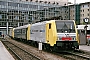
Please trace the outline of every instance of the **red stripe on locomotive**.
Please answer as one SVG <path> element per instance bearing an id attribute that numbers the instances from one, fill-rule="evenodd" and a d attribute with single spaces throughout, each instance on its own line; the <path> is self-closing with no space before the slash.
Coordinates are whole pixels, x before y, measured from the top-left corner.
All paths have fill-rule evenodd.
<path id="1" fill-rule="evenodd" d="M 62 37 L 62 40 L 72 40 L 72 38 L 70 37 Z"/>
<path id="2" fill-rule="evenodd" d="M 90 38 L 90 35 L 87 35 L 87 38 Z"/>

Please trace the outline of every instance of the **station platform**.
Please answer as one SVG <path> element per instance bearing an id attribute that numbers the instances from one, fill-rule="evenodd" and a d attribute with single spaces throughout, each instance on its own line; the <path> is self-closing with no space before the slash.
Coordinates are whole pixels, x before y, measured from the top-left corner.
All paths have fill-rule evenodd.
<path id="1" fill-rule="evenodd" d="M 79 50 L 86 51 L 86 52 L 90 52 L 90 44 L 89 46 L 85 45 L 80 45 L 79 48 Z"/>
<path id="2" fill-rule="evenodd" d="M 1 41 L 0 42 L 0 60 L 15 60 L 12 56 L 7 50 Z"/>

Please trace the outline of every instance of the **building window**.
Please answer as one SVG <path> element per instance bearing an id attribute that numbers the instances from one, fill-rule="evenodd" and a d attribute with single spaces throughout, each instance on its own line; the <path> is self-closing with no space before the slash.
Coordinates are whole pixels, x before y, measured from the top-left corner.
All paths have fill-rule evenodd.
<path id="1" fill-rule="evenodd" d="M 2 15 L 0 13 L 0 19 L 2 19 Z"/>
<path id="2" fill-rule="evenodd" d="M 6 26 L 6 22 L 3 22 L 3 26 Z"/>
<path id="3" fill-rule="evenodd" d="M 27 1 L 29 0 L 25 0 Z"/>
<path id="4" fill-rule="evenodd" d="M 84 13 L 84 10 L 83 11 Z"/>
<path id="5" fill-rule="evenodd" d="M 89 8 L 89 5 L 88 6 Z"/>
<path id="6" fill-rule="evenodd" d="M 89 16 L 89 12 L 87 15 Z"/>
<path id="7" fill-rule="evenodd" d="M 0 21 L 0 27 L 2 23 Z"/>
<path id="8" fill-rule="evenodd" d="M 82 10 L 81 11 L 82 13 Z"/>
<path id="9" fill-rule="evenodd" d="M 84 14 L 83 15 L 84 17 Z"/>
<path id="10" fill-rule="evenodd" d="M 84 5 L 83 6 L 84 8 Z"/>
<path id="11" fill-rule="evenodd" d="M 88 10 L 89 12 L 89 9 Z"/>

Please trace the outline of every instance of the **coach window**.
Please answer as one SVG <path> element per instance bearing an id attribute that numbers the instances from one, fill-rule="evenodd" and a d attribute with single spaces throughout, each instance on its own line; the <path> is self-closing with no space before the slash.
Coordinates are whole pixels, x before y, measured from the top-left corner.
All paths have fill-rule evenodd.
<path id="1" fill-rule="evenodd" d="M 38 32 L 38 30 L 35 31 Z"/>
<path id="2" fill-rule="evenodd" d="M 39 31 L 42 32 L 42 30 Z"/>
<path id="3" fill-rule="evenodd" d="M 49 29 L 51 29 L 51 24 L 49 24 Z"/>

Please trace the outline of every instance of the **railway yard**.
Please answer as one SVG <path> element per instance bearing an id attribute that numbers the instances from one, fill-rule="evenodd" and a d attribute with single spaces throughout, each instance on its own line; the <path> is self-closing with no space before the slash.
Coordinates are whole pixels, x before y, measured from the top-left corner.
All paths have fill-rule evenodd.
<path id="1" fill-rule="evenodd" d="M 75 50 L 73 53 L 72 51 L 66 52 L 68 51 L 62 52 L 56 52 L 44 51 L 46 50 L 39 51 L 38 48 L 31 46 L 25 43 L 13 40 L 11 38 L 7 37 L 7 38 L 3 40 L 4 39 L 1 40 L 4 45 L 10 53 L 15 60 L 90 60 L 90 51 L 87 52 L 86 50 Z"/>
<path id="2" fill-rule="evenodd" d="M 81 3 L 79 4 L 74 0 L 74 5 L 72 2 L 66 1 L 65 2 L 61 1 L 60 2 L 56 0 L 52 1 L 44 1 L 34 0 L 36 1 L 30 0 L 22 0 L 18 1 L 10 0 L 1 0 L 0 3 L 0 60 L 90 60 L 90 15 L 89 17 L 90 9 L 90 2 Z"/>

